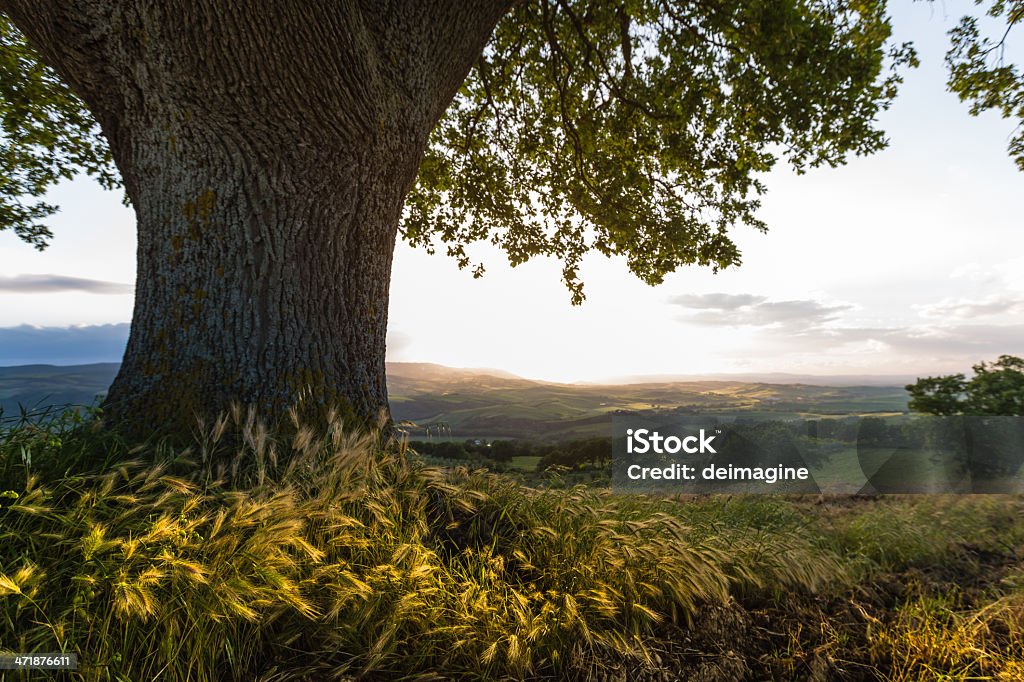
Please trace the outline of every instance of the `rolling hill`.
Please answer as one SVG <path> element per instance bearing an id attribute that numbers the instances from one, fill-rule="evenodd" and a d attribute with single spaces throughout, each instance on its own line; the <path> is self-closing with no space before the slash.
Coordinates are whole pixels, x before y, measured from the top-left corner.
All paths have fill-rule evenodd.
<path id="1" fill-rule="evenodd" d="M 904 412 L 908 402 L 903 386 L 827 386 L 798 383 L 779 384 L 730 380 L 695 380 L 612 385 L 564 384 L 534 381 L 491 370 L 459 370 L 422 363 L 388 363 L 389 393 L 394 418 L 416 423 L 415 433 L 449 434 L 453 437 L 528 437 L 554 439 L 608 434 L 611 416 L 618 411 L 641 412 L 691 412 L 736 413 L 781 417 Z"/>
<path id="2" fill-rule="evenodd" d="M 118 371 L 119 363 L 100 363 L 96 364 L 69 366 L 60 366 L 40 364 L 0 367 L 0 409 L 5 417 L 17 415 L 22 407 L 33 410 L 53 405 L 90 405 L 106 394 L 107 389 Z"/>
<path id="3" fill-rule="evenodd" d="M 681 380 L 614 385 L 566 384 L 529 380 L 495 369 L 457 369 L 429 363 L 388 363 L 388 384 L 393 415 L 397 420 L 415 423 L 414 434 L 433 433 L 457 438 L 488 437 L 555 439 L 607 434 L 611 417 L 616 411 L 643 412 L 650 411 L 736 413 L 782 417 L 792 416 L 905 412 L 908 399 L 901 385 L 825 386 L 808 383 L 769 383 L 721 379 Z M 118 370 L 117 363 L 74 366 L 30 365 L 0 368 L 0 406 L 7 417 L 18 413 L 20 404 L 30 408 L 51 405 L 94 403 L 106 390 Z"/>

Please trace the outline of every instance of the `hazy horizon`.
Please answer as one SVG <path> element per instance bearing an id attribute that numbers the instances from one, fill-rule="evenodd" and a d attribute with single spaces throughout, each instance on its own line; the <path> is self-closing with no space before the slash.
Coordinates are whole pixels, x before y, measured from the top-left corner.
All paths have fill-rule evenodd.
<path id="1" fill-rule="evenodd" d="M 751 373 L 736 372 L 732 373 L 674 374 L 611 376 L 590 380 L 564 382 L 549 380 L 544 378 L 518 375 L 499 368 L 489 367 L 462 367 L 442 365 L 437 363 L 409 361 L 390 361 L 386 363 L 389 375 L 401 375 L 395 369 L 415 368 L 425 370 L 436 368 L 447 374 L 473 374 L 504 377 L 538 383 L 578 386 L 615 386 L 715 381 L 720 382 L 794 384 L 843 387 L 856 386 L 876 386 L 897 387 L 915 380 L 917 376 L 895 374 L 891 375 L 877 374 L 818 375 L 777 372 Z M 89 362 L 29 361 L 11 364 L 0 364 L 0 371 L 36 366 L 62 368 L 71 368 L 120 364 L 120 359 Z"/>

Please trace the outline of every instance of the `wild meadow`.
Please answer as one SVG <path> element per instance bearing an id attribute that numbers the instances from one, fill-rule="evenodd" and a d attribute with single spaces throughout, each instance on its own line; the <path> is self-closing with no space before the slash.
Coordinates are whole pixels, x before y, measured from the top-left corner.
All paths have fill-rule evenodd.
<path id="1" fill-rule="evenodd" d="M 1024 680 L 1024 499 L 1002 496 L 843 498 L 716 496 L 682 499 L 616 495 L 596 485 L 549 489 L 483 470 L 430 466 L 398 436 L 350 430 L 337 417 L 318 427 L 298 420 L 269 430 L 240 408 L 213 423 L 197 424 L 191 443 L 128 442 L 93 418 L 69 413 L 42 423 L 22 423 L 0 434 L 0 650 L 76 652 L 80 663 L 75 673 L 53 673 L 58 679 L 127 681 L 298 680 L 524 680 Z M 4 680 L 46 678 L 7 671 Z"/>

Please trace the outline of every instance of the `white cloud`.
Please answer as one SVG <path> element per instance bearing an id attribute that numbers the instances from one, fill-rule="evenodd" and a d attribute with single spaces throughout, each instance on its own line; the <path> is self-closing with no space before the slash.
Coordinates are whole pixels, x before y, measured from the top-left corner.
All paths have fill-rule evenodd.
<path id="1" fill-rule="evenodd" d="M 767 297 L 747 294 L 707 293 L 709 294 L 692 294 L 678 295 L 670 298 L 669 303 L 686 308 L 700 309 L 733 310 L 742 307 L 754 305 L 765 301 Z"/>
<path id="2" fill-rule="evenodd" d="M 834 360 L 856 356 L 867 366 L 896 368 L 900 367 L 933 366 L 939 371 L 948 371 L 950 367 L 963 369 L 980 360 L 993 359 L 1002 354 L 1024 355 L 1024 330 L 1018 325 L 994 324 L 960 324 L 952 326 L 923 325 L 887 328 L 849 326 L 812 328 L 794 332 L 790 329 L 770 327 L 756 330 L 750 340 L 751 346 L 774 362 L 781 362 L 786 358 L 813 358 L 817 361 Z"/>
<path id="3" fill-rule="evenodd" d="M 80 292 L 98 294 L 131 294 L 134 289 L 133 285 L 93 279 L 51 274 L 21 274 L 12 276 L 0 276 L 0 292 L 24 294 Z"/>
<path id="4" fill-rule="evenodd" d="M 951 320 L 967 320 L 995 316 L 1002 317 L 1024 313 L 1024 297 L 1008 295 L 996 295 L 977 300 L 963 298 L 945 299 L 937 303 L 918 307 L 924 317 Z"/>
<path id="5" fill-rule="evenodd" d="M 1024 355 L 1024 326 L 1008 319 L 1012 313 L 1024 313 L 1024 298 L 999 294 L 977 299 L 953 298 L 915 307 L 923 314 L 918 320 L 904 316 L 903 320 L 894 324 L 865 324 L 845 313 L 854 309 L 852 305 L 812 299 L 784 300 L 775 301 L 750 294 L 704 294 L 673 298 L 673 303 L 697 310 L 677 318 L 680 322 L 713 332 L 716 327 L 743 328 L 741 347 L 731 346 L 715 351 L 715 355 L 736 365 L 735 358 L 745 353 L 759 361 L 755 364 L 770 370 L 780 366 L 818 371 L 828 367 L 877 372 L 919 372 L 919 367 L 930 367 L 936 372 L 961 371 L 981 360 L 992 359 L 1004 353 Z"/>
<path id="6" fill-rule="evenodd" d="M 797 300 L 769 301 L 766 297 L 749 294 L 734 294 L 713 293 L 700 295 L 686 295 L 674 297 L 671 302 L 687 308 L 696 308 L 699 312 L 682 316 L 679 320 L 692 324 L 707 326 L 781 327 L 791 331 L 815 328 L 838 318 L 841 312 L 851 309 L 850 305 L 842 304 L 830 305 L 811 299 Z"/>

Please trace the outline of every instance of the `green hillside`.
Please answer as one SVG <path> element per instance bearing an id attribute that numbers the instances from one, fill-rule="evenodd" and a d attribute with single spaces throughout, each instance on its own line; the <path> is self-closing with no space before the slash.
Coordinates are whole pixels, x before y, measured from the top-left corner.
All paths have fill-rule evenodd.
<path id="1" fill-rule="evenodd" d="M 22 407 L 29 410 L 35 410 L 53 405 L 90 405 L 96 402 L 97 398 L 105 394 L 118 371 L 119 363 L 99 363 L 79 366 L 31 365 L 0 367 L 0 408 L 5 416 L 17 415 Z"/>
<path id="2" fill-rule="evenodd" d="M 748 415 L 791 416 L 905 412 L 907 396 L 900 386 L 868 386 L 834 387 L 804 384 L 777 384 L 719 380 L 679 381 L 618 385 L 561 384 L 529 380 L 496 370 L 457 369 L 425 363 L 388 363 L 390 401 L 395 419 L 416 423 L 415 434 L 446 434 L 455 437 L 502 437 L 554 439 L 607 435 L 611 416 L 615 411 L 708 412 L 723 414 L 741 412 Z M 20 407 L 39 408 L 49 405 L 91 404 L 106 391 L 117 372 L 117 363 L 74 366 L 31 365 L 0 368 L 0 406 L 7 417 L 19 413 Z"/>
<path id="3" fill-rule="evenodd" d="M 777 384 L 711 380 L 614 385 L 564 384 L 533 381 L 487 370 L 455 370 L 434 365 L 414 363 L 390 363 L 389 369 L 389 394 L 394 418 L 416 423 L 416 433 L 448 433 L 453 437 L 506 437 L 558 439 L 607 434 L 612 414 L 619 411 L 742 413 L 752 416 L 764 415 L 773 417 L 860 414 L 888 414 L 907 411 L 907 396 L 902 386 L 854 386 L 836 387 L 802 384 Z"/>

